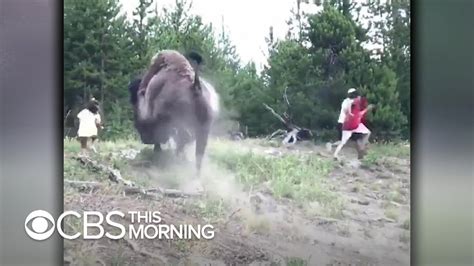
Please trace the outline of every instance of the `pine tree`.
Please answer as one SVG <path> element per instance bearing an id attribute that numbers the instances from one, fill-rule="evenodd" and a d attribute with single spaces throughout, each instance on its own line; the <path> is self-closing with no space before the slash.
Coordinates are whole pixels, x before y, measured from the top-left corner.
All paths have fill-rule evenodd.
<path id="1" fill-rule="evenodd" d="M 152 53 L 150 46 L 150 33 L 155 25 L 156 20 L 152 16 L 155 10 L 152 9 L 153 0 L 139 0 L 138 5 L 132 13 L 133 17 L 133 22 L 130 26 L 129 33 L 131 36 L 131 40 L 133 47 L 133 51 L 135 52 L 133 65 L 137 70 L 147 65 L 149 60 L 150 53 Z"/>
<path id="2" fill-rule="evenodd" d="M 396 74 L 391 69 L 384 65 L 380 65 L 379 67 L 375 68 L 373 85 L 367 88 L 366 95 L 369 102 L 376 105 L 376 109 L 367 116 L 376 138 L 387 139 L 392 139 L 400 137 L 404 126 L 407 123 L 406 118 L 401 111 L 401 106 L 397 89 L 397 85 Z"/>
<path id="3" fill-rule="evenodd" d="M 103 113 L 107 113 L 111 104 L 116 101 L 124 98 L 126 93 L 127 78 L 123 75 L 131 69 L 128 62 L 130 48 L 126 36 L 127 23 L 124 16 L 120 15 L 121 7 L 117 0 L 102 0 L 98 1 L 76 0 L 66 0 L 64 10 L 64 80 L 65 102 L 66 108 L 77 112 L 91 96 L 101 100 Z"/>

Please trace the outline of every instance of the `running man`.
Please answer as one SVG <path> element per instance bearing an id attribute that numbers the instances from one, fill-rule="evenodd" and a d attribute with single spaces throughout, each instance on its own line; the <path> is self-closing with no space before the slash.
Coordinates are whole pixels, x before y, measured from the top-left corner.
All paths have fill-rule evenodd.
<path id="1" fill-rule="evenodd" d="M 342 137 L 342 130 L 343 124 L 346 118 L 346 113 L 350 113 L 351 109 L 351 105 L 353 101 L 357 96 L 357 92 L 355 88 L 350 88 L 347 92 L 347 96 L 343 101 L 341 105 L 341 108 L 337 124 L 338 137 L 338 141 L 337 141 L 333 143 L 327 142 L 326 147 L 328 151 L 332 151 L 332 147 L 340 144 Z"/>
<path id="2" fill-rule="evenodd" d="M 365 108 L 366 100 L 358 95 L 356 91 L 352 92 L 357 96 L 352 101 L 350 109 L 345 109 L 345 119 L 342 125 L 342 130 L 341 139 L 335 151 L 334 156 L 335 159 L 339 159 L 338 155 L 340 151 L 354 133 L 358 133 L 362 135 L 361 139 L 357 139 L 357 144 L 358 158 L 362 159 L 366 152 L 366 148 L 371 132 L 365 125 L 362 121 L 365 121 L 365 116 L 367 112 L 373 109 L 374 105 L 369 105 Z"/>

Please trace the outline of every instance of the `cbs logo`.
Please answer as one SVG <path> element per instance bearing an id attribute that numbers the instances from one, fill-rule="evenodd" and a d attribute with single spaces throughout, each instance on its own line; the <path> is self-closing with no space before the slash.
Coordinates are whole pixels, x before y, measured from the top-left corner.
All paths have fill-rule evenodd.
<path id="1" fill-rule="evenodd" d="M 25 220 L 25 230 L 29 237 L 35 240 L 41 241 L 47 239 L 54 233 L 55 227 L 55 221 L 51 214 L 43 210 L 35 210 L 28 215 Z M 48 231 L 48 222 L 52 224 L 51 228 Z M 31 230 L 28 225 L 31 220 Z"/>
<path id="2" fill-rule="evenodd" d="M 106 223 L 111 226 L 115 227 L 122 232 L 118 235 L 114 235 L 109 232 L 105 232 L 103 225 L 104 217 L 102 213 L 94 211 L 85 211 L 82 215 L 74 211 L 67 211 L 61 214 L 56 221 L 51 214 L 43 210 L 35 210 L 26 217 L 24 226 L 27 234 L 32 239 L 40 241 L 48 239 L 53 234 L 56 229 L 61 237 L 71 240 L 76 239 L 82 235 L 80 231 L 73 235 L 69 235 L 64 232 L 62 226 L 63 221 L 66 216 L 73 216 L 79 219 L 83 218 L 83 239 L 101 239 L 104 235 L 111 239 L 120 239 L 125 235 L 126 231 L 124 226 L 111 220 L 111 217 L 115 215 L 123 218 L 125 215 L 119 211 L 113 211 L 108 213 L 105 218 Z M 95 235 L 90 232 L 89 228 L 94 228 L 99 229 L 99 233 Z M 98 221 L 93 222 L 88 219 L 92 216 L 98 217 Z M 52 224 L 51 228 L 48 231 L 48 223 Z"/>

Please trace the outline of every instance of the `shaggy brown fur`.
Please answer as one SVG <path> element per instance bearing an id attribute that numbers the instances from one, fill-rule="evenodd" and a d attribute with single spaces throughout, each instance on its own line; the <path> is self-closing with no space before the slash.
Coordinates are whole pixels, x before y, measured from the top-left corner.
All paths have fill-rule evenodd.
<path id="1" fill-rule="evenodd" d="M 189 61 L 181 54 L 175 51 L 166 50 L 159 53 L 154 57 L 148 70 L 141 81 L 136 80 L 130 84 L 129 88 L 135 115 L 135 125 L 144 143 L 155 145 L 155 151 L 160 151 L 160 144 L 166 143 L 171 136 L 176 139 L 178 155 L 182 152 L 185 145 L 194 139 L 196 140 L 196 167 L 200 171 L 202 159 L 207 145 L 209 131 L 216 114 L 211 97 L 216 94 L 211 86 L 201 86 L 201 82 L 196 72 Z M 192 132 L 191 136 L 186 132 Z"/>

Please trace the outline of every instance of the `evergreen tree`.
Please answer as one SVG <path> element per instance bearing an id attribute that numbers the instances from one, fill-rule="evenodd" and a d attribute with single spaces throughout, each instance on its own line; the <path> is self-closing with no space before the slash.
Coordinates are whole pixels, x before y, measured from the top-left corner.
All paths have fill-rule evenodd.
<path id="1" fill-rule="evenodd" d="M 198 52 L 204 57 L 203 76 L 215 86 L 220 95 L 222 108 L 221 120 L 235 119 L 243 126 L 247 126 L 250 136 L 266 135 L 283 126 L 264 106 L 265 102 L 278 112 L 290 115 L 295 124 L 312 129 L 320 140 L 336 136 L 335 126 L 341 103 L 349 87 L 356 87 L 377 107 L 369 116 L 369 126 L 377 138 L 407 137 L 409 109 L 409 61 L 409 15 L 410 9 L 408 1 L 369 2 L 365 5 L 345 0 L 308 1 L 296 0 L 296 11 L 291 14 L 288 24 L 290 34 L 282 40 L 274 39 L 272 27 L 266 40 L 268 45 L 268 64 L 259 74 L 253 61 L 243 65 L 224 25 L 217 29 L 211 24 L 205 24 L 200 17 L 191 13 L 192 4 L 185 0 L 176 0 L 174 8 L 159 10 L 152 0 L 139 0 L 130 21 L 125 17 L 117 0 L 66 0 L 64 6 L 64 96 L 65 110 L 72 110 L 69 117 L 74 117 L 77 111 L 89 97 L 94 96 L 102 102 L 103 112 L 107 127 L 104 137 L 110 138 L 128 136 L 135 133 L 132 122 L 132 114 L 127 87 L 129 80 L 147 68 L 150 58 L 161 49 L 173 49 L 186 53 L 192 51 Z M 301 3 L 323 5 L 323 10 L 316 14 L 308 15 L 303 12 Z M 377 56 L 363 45 L 370 41 L 380 43 L 383 47 Z M 369 27 L 361 27 L 360 12 L 363 7 L 369 10 Z"/>

